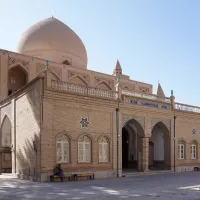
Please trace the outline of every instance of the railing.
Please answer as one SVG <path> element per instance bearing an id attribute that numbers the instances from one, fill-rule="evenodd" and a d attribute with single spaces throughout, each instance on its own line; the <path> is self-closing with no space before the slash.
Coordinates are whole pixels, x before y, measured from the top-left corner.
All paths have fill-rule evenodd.
<path id="1" fill-rule="evenodd" d="M 118 96 L 117 92 L 104 90 L 96 88 L 82 86 L 69 83 L 65 82 L 52 80 L 51 83 L 51 88 L 55 90 L 62 91 L 64 91 L 72 93 L 76 93 L 87 96 L 93 96 L 100 97 L 108 99 L 116 100 L 118 97 Z"/>
<path id="2" fill-rule="evenodd" d="M 190 112 L 200 113 L 200 107 L 197 107 L 189 105 L 179 103 L 175 103 L 174 107 L 175 105 L 175 110 L 178 110 Z"/>
<path id="3" fill-rule="evenodd" d="M 171 103 L 171 99 L 167 97 L 163 97 L 163 98 L 156 95 L 151 94 L 147 94 L 136 92 L 131 92 L 126 90 L 122 90 L 122 94 L 124 95 L 137 97 L 151 100 L 154 100 L 167 103 Z"/>
<path id="4" fill-rule="evenodd" d="M 117 100 L 118 99 L 118 95 L 117 92 L 113 91 L 109 91 L 96 88 L 82 86 L 69 83 L 65 82 L 52 80 L 51 83 L 51 87 L 53 90 L 70 92 L 71 93 L 75 93 L 87 96 L 91 96 L 100 97 L 113 100 Z M 158 102 L 171 103 L 171 99 L 167 97 L 163 97 L 163 98 L 156 96 L 158 95 L 140 93 L 138 92 L 131 92 L 126 90 L 122 90 L 122 95 L 132 96 L 146 99 L 160 101 Z M 174 107 L 175 105 L 175 110 L 185 111 L 190 112 L 200 113 L 200 107 L 197 107 L 189 105 L 178 103 L 175 102 Z"/>

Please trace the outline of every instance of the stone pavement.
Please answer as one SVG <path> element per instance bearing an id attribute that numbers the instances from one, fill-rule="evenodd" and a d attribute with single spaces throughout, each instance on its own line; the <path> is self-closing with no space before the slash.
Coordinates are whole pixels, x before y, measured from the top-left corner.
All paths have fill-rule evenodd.
<path id="1" fill-rule="evenodd" d="M 200 172 L 183 172 L 185 173 L 168 174 L 145 176 L 126 178 L 103 179 L 99 180 L 77 181 L 66 182 L 60 183 L 38 183 L 29 181 L 21 180 L 16 179 L 9 176 L 0 175 L 0 199 L 7 200 L 17 200 L 21 199 L 26 200 L 54 200 L 52 199 L 61 200 L 67 199 L 74 200 L 84 199 L 87 200 L 120 200 L 118 199 L 144 200 L 148 199 L 149 200 L 155 199 L 159 200 L 167 200 L 172 199 L 176 200 L 181 199 L 186 200 L 200 200 Z"/>

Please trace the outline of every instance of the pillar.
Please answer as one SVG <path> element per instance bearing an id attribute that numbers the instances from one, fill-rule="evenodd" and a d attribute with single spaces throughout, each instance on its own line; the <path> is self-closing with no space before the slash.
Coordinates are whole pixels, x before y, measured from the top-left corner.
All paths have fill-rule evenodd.
<path id="1" fill-rule="evenodd" d="M 148 137 L 141 138 L 142 142 L 141 140 L 142 144 L 142 148 L 141 163 L 141 167 L 142 171 L 148 171 L 148 170 L 149 161 L 148 163 L 149 158 L 149 137 Z"/>

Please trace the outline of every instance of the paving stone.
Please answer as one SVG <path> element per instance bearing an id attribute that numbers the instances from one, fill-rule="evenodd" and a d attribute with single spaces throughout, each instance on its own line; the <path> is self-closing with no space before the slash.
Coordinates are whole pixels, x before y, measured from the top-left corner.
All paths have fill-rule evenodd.
<path id="1" fill-rule="evenodd" d="M 108 179 L 81 181 L 76 181 L 52 183 L 42 183 L 34 182 L 23 180 L 16 179 L 11 176 L 1 175 L 0 178 L 0 199 L 5 200 L 17 200 L 21 199 L 32 200 L 43 200 L 52 200 L 54 199 L 59 200 L 64 199 L 77 200 L 81 199 L 94 200 L 111 200 L 128 199 L 135 200 L 133 199 L 142 200 L 160 199 L 165 200 L 170 199 L 195 200 L 200 199 L 200 190 L 198 190 L 200 186 L 200 174 L 193 172 L 183 172 L 185 173 L 169 174 L 148 176 L 139 178 L 124 178 Z"/>

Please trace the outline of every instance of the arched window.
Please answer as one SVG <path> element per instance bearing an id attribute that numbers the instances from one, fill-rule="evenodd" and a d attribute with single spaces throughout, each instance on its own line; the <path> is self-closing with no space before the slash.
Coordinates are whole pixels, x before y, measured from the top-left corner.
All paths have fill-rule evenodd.
<path id="1" fill-rule="evenodd" d="M 196 159 L 197 157 L 197 145 L 196 141 L 193 141 L 190 147 L 190 151 L 191 159 Z"/>
<path id="2" fill-rule="evenodd" d="M 105 137 L 100 137 L 98 142 L 99 144 L 99 162 L 109 162 L 109 140 Z"/>
<path id="3" fill-rule="evenodd" d="M 81 137 L 78 140 L 78 162 L 81 163 L 87 162 L 91 162 L 91 139 L 87 136 L 86 135 Z"/>
<path id="4" fill-rule="evenodd" d="M 68 65 L 72 64 L 67 60 L 64 60 L 62 63 L 63 64 Z"/>
<path id="5" fill-rule="evenodd" d="M 178 147 L 178 158 L 181 159 L 185 159 L 185 143 L 182 139 L 180 142 L 179 140 Z"/>
<path id="6" fill-rule="evenodd" d="M 70 147 L 69 143 L 69 139 L 67 135 L 63 134 L 64 135 L 58 135 L 56 138 L 56 142 L 57 158 L 57 163 L 69 163 L 70 159 L 69 152 L 69 147 Z"/>

